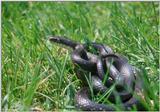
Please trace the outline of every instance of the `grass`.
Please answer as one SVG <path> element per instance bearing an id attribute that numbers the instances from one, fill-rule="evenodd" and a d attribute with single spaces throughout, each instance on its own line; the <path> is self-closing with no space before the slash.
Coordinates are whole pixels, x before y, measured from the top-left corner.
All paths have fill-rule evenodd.
<path id="1" fill-rule="evenodd" d="M 68 110 L 75 110 L 74 103 L 74 95 L 80 86 L 80 82 L 77 78 L 74 71 L 73 65 L 70 58 L 71 49 L 67 49 L 63 46 L 51 43 L 48 40 L 48 36 L 53 35 L 66 36 L 71 39 L 80 42 L 94 41 L 108 45 L 116 52 L 126 56 L 131 64 L 142 70 L 145 83 L 145 99 L 144 103 L 150 111 L 159 110 L 159 75 L 160 71 L 159 66 L 159 34 L 158 30 L 159 20 L 159 13 L 158 2 L 2 2 L 2 109 L 8 111 L 8 109 L 25 110 L 32 107 L 37 107 L 47 111 L 57 110 L 62 109 L 63 111 Z"/>

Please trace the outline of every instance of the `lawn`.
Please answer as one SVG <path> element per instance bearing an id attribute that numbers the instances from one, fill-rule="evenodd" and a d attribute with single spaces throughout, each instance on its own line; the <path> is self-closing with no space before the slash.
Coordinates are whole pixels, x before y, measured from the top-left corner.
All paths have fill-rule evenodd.
<path id="1" fill-rule="evenodd" d="M 84 43 L 89 41 L 94 42 L 102 43 L 111 47 L 116 52 L 127 57 L 130 64 L 142 70 L 144 75 L 149 80 L 145 82 L 146 88 L 144 104 L 148 107 L 148 110 L 159 110 L 159 75 L 160 71 L 159 66 L 159 37 L 158 28 L 160 18 L 159 17 L 159 9 L 158 2 L 2 2 L 2 109 L 6 110 L 11 109 L 21 110 L 26 110 L 29 108 L 36 107 L 46 111 L 50 111 L 62 109 L 63 110 L 75 110 L 74 99 L 74 95 L 81 85 L 80 80 L 78 80 L 75 74 L 74 67 L 70 57 L 70 54 L 72 50 L 64 46 L 48 42 L 49 36 L 53 35 L 66 36 L 73 40 Z"/>

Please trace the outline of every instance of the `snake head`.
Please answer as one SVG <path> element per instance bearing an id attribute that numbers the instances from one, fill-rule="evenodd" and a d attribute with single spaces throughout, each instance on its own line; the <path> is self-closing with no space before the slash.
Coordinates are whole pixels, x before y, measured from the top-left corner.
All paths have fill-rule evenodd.
<path id="1" fill-rule="evenodd" d="M 60 37 L 62 36 L 52 36 L 54 37 L 50 37 L 49 40 L 52 42 L 54 42 L 65 45 L 74 49 L 78 44 L 77 42 L 73 41 L 68 38 L 64 36 Z"/>
<path id="2" fill-rule="evenodd" d="M 61 43 L 62 37 L 58 36 L 52 36 L 54 37 L 50 37 L 49 40 L 49 41 L 58 42 L 56 43 Z"/>

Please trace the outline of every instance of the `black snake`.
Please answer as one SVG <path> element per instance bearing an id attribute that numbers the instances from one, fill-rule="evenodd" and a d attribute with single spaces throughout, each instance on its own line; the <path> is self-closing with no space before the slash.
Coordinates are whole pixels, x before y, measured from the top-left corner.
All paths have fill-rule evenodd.
<path id="1" fill-rule="evenodd" d="M 83 70 L 91 72 L 91 80 L 94 92 L 97 93 L 99 92 L 103 94 L 114 84 L 116 84 L 116 90 L 112 92 L 111 93 L 108 98 L 108 100 L 115 103 L 116 98 L 115 97 L 115 96 L 119 96 L 122 102 L 122 106 L 124 110 L 129 110 L 134 106 L 136 106 L 138 110 L 145 110 L 145 109 L 138 99 L 135 97 L 134 93 L 138 93 L 142 89 L 140 83 L 141 82 L 137 82 L 137 78 L 136 69 L 130 65 L 125 57 L 118 55 L 120 54 L 115 54 L 111 48 L 102 44 L 94 43 L 90 43 L 90 47 L 91 46 L 98 52 L 97 54 L 89 52 L 88 44 L 81 44 L 70 40 L 65 37 L 64 37 L 55 36 L 50 38 L 50 41 L 58 43 L 63 44 L 72 48 L 74 50 L 71 54 L 71 58 L 74 64 L 79 66 Z M 80 89 L 77 93 L 75 97 L 75 103 L 76 107 L 82 110 L 97 110 L 95 111 L 104 110 L 116 110 L 115 106 L 112 104 L 106 104 L 108 105 L 97 103 L 95 102 L 90 99 L 90 90 L 87 83 L 82 71 L 78 70 L 77 71 L 77 77 L 83 82 L 84 86 L 84 87 Z M 105 82 L 105 83 L 102 82 L 105 77 L 108 71 L 109 75 L 109 78 Z"/>

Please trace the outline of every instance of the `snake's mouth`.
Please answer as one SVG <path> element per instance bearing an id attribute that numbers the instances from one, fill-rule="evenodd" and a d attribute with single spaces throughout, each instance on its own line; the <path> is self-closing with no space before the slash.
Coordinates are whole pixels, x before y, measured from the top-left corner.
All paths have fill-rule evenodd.
<path id="1" fill-rule="evenodd" d="M 53 37 L 49 37 L 49 41 L 57 42 L 60 43 L 61 42 L 61 38 L 58 37 L 60 36 L 55 36 Z"/>

